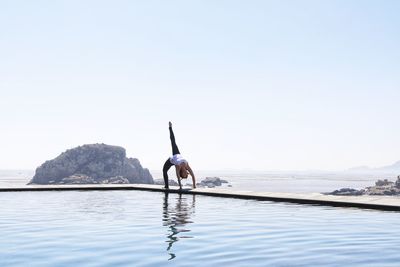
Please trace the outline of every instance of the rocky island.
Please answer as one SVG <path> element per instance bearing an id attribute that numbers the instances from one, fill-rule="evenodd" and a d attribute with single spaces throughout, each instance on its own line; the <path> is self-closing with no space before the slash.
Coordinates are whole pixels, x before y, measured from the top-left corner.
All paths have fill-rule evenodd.
<path id="1" fill-rule="evenodd" d="M 34 176 L 28 184 L 122 184 L 135 183 L 148 184 L 154 184 L 153 178 L 148 169 L 142 167 L 138 159 L 126 157 L 126 150 L 122 147 L 103 144 L 87 144 L 66 151 L 54 159 L 47 161 L 37 168 Z"/>

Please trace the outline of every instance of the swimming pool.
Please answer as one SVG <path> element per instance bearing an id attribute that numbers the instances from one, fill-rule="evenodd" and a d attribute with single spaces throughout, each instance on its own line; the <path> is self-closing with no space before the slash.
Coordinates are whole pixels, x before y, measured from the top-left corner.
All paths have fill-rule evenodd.
<path id="1" fill-rule="evenodd" d="M 202 196 L 170 194 L 134 191 L 55 191 L 51 192 L 9 192 L 0 194 L 0 266 L 228 266 L 399 266 L 400 214 L 392 212 L 278 203 Z"/>

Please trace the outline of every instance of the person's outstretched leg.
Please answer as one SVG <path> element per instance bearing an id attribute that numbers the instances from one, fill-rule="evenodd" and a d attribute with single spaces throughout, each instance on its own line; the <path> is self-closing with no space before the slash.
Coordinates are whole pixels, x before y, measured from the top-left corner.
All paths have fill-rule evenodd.
<path id="1" fill-rule="evenodd" d="M 165 187 L 166 188 L 168 189 L 169 188 L 168 175 L 168 171 L 173 164 L 170 162 L 169 158 L 168 158 L 163 167 L 163 175 Z"/>
<path id="2" fill-rule="evenodd" d="M 175 138 L 172 128 L 172 124 L 170 121 L 169 126 L 170 137 L 172 149 L 172 155 L 179 154 L 180 154 L 180 152 L 176 144 Z"/>

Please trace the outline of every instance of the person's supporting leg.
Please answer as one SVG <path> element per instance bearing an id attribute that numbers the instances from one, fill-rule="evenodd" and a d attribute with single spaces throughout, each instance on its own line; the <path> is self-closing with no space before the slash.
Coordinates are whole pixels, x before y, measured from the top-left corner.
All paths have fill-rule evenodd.
<path id="1" fill-rule="evenodd" d="M 169 188 L 168 175 L 168 171 L 173 164 L 170 162 L 169 158 L 168 158 L 163 167 L 163 176 L 164 180 L 165 188 Z"/>
<path id="2" fill-rule="evenodd" d="M 169 127 L 170 137 L 172 149 L 172 155 L 179 154 L 180 154 L 180 152 L 176 144 L 175 137 L 173 132 L 172 127 Z"/>
<path id="3" fill-rule="evenodd" d="M 177 177 L 178 182 L 180 190 L 181 188 L 182 190 L 181 178 L 179 177 Z"/>

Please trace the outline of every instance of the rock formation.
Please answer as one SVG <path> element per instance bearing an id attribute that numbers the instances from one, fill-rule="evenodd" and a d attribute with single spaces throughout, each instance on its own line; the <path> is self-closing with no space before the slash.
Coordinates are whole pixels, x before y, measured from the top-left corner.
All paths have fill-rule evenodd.
<path id="1" fill-rule="evenodd" d="M 343 189 L 336 190 L 332 192 L 326 194 L 332 195 L 345 196 L 356 196 L 361 195 L 363 194 L 363 190 L 359 190 L 351 188 L 341 188 Z"/>
<path id="2" fill-rule="evenodd" d="M 398 176 L 396 182 L 393 182 L 386 179 L 383 180 L 379 180 L 375 182 L 375 186 L 366 187 L 366 188 L 359 190 L 354 189 L 350 188 L 344 188 L 325 194 L 334 195 L 347 196 L 370 195 L 386 195 L 391 196 L 396 195 L 400 195 L 400 176 Z"/>
<path id="3" fill-rule="evenodd" d="M 217 186 L 221 186 L 224 183 L 228 183 L 228 181 L 221 179 L 218 177 L 206 177 L 206 178 L 201 181 L 201 182 L 196 184 L 196 186 L 200 187 L 204 187 L 213 188 Z"/>
<path id="4" fill-rule="evenodd" d="M 47 161 L 37 168 L 34 176 L 29 184 L 87 184 L 110 183 L 133 183 L 154 184 L 153 178 L 148 170 L 142 167 L 138 159 L 132 158 L 127 158 L 125 148 L 103 144 L 91 144 L 77 147 L 66 151 L 54 159 Z"/>

